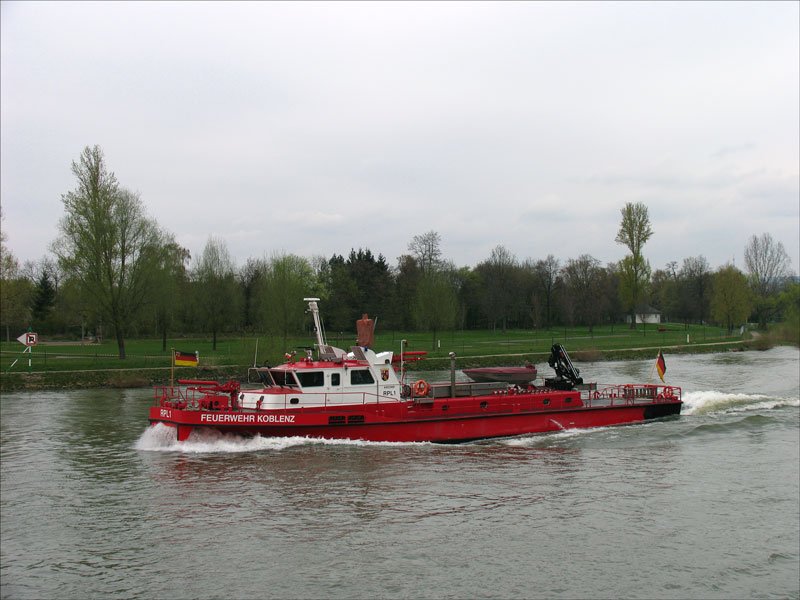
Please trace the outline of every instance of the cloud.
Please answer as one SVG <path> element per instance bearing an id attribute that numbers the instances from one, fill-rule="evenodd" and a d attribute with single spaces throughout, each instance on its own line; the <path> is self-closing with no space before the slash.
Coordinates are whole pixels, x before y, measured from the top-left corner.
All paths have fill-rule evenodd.
<path id="1" fill-rule="evenodd" d="M 344 221 L 343 215 L 339 214 L 332 214 L 315 211 L 294 211 L 285 213 L 276 213 L 273 215 L 277 224 L 295 226 L 314 228 L 334 227 L 341 225 Z"/>
<path id="2" fill-rule="evenodd" d="M 405 252 L 412 236 L 434 229 L 441 234 L 444 254 L 459 265 L 476 265 L 501 243 L 521 258 L 554 254 L 564 259 L 589 252 L 604 262 L 619 259 L 623 252 L 614 242 L 621 207 L 628 201 L 647 203 L 656 233 L 647 248 L 655 265 L 704 253 L 713 265 L 740 254 L 750 234 L 770 230 L 797 262 L 799 127 L 798 5 L 794 3 L 467 3 L 2 3 L 0 193 L 9 248 L 22 259 L 39 259 L 56 234 L 62 194 L 76 186 L 69 167 L 85 145 L 100 144 L 122 184 L 140 192 L 150 214 L 196 254 L 211 234 L 226 241 L 240 264 L 275 247 L 302 255 L 344 253 L 363 246 L 392 260 Z"/>
<path id="3" fill-rule="evenodd" d="M 720 148 L 712 154 L 712 158 L 724 158 L 732 155 L 749 152 L 756 149 L 756 145 L 751 142 L 747 142 L 737 145 L 731 145 Z"/>

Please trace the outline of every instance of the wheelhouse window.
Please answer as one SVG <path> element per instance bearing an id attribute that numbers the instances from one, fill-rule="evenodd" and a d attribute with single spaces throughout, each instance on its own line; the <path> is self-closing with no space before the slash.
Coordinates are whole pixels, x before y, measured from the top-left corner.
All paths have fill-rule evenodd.
<path id="1" fill-rule="evenodd" d="M 294 375 L 291 371 L 277 370 L 271 370 L 270 373 L 275 382 L 276 385 L 282 387 L 299 387 Z"/>
<path id="2" fill-rule="evenodd" d="M 273 379 L 271 375 L 269 370 L 261 368 L 257 370 L 257 374 L 260 382 L 266 386 L 266 387 L 275 386 L 276 384 Z"/>
<path id="3" fill-rule="evenodd" d="M 339 386 L 340 384 L 340 374 L 338 373 L 332 373 L 331 376 L 331 385 L 334 386 Z"/>
<path id="4" fill-rule="evenodd" d="M 369 370 L 363 369 L 356 370 L 352 370 L 350 373 L 350 381 L 352 385 L 361 385 L 374 384 L 375 380 Z"/>
<path id="5" fill-rule="evenodd" d="M 299 381 L 302 387 L 318 387 L 324 385 L 324 373 L 321 371 L 298 371 L 296 374 Z"/>

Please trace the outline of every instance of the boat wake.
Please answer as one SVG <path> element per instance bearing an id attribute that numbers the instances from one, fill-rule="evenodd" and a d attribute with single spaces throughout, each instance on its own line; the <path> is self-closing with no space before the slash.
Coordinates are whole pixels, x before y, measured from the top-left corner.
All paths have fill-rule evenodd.
<path id="1" fill-rule="evenodd" d="M 371 442 L 360 440 L 340 440 L 302 437 L 298 436 L 292 437 L 244 437 L 232 434 L 224 434 L 211 429 L 193 431 L 185 442 L 177 442 L 174 428 L 159 423 L 147 428 L 136 442 L 135 449 L 142 451 L 167 452 L 178 452 L 188 454 L 229 453 L 243 453 L 263 451 L 278 451 L 299 446 L 317 445 L 328 446 L 414 446 L 431 445 L 428 443 L 384 442 Z"/>
<path id="2" fill-rule="evenodd" d="M 786 398 L 757 394 L 729 393 L 717 391 L 699 391 L 683 393 L 684 406 L 681 412 L 681 416 L 692 416 L 743 413 L 746 419 L 754 419 L 758 415 L 748 416 L 747 413 L 791 407 L 800 407 L 800 398 Z M 514 447 L 547 447 L 579 440 L 582 436 L 591 436 L 600 433 L 607 435 L 613 431 L 616 436 L 618 431 L 613 427 L 591 427 L 593 428 L 565 429 L 558 431 L 503 439 L 500 443 Z M 650 427 L 656 425 L 656 420 L 635 424 L 639 427 Z"/>
<path id="3" fill-rule="evenodd" d="M 683 397 L 684 405 L 682 415 L 703 415 L 719 413 L 733 413 L 766 410 L 787 407 L 800 407 L 800 398 L 783 398 L 757 394 L 729 393 L 717 391 L 698 391 L 685 393 Z"/>
<path id="4" fill-rule="evenodd" d="M 553 445 L 585 436 L 590 436 L 600 432 L 607 431 L 611 427 L 592 427 L 588 428 L 582 428 L 564 429 L 560 431 L 531 434 L 496 440 L 502 444 L 511 447 L 518 447 L 547 448 Z"/>

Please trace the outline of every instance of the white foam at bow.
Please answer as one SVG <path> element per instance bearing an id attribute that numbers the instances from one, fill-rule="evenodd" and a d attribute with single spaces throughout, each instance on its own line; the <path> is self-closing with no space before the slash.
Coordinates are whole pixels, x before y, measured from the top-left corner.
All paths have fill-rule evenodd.
<path id="1" fill-rule="evenodd" d="M 427 445 L 427 444 L 392 442 L 371 442 L 359 440 L 335 440 L 301 437 L 243 437 L 232 434 L 224 434 L 211 429 L 195 430 L 185 442 L 177 441 L 175 428 L 158 423 L 145 430 L 135 444 L 136 450 L 149 451 L 193 453 L 238 453 L 270 450 L 275 451 L 302 445 L 396 446 L 417 445 Z"/>

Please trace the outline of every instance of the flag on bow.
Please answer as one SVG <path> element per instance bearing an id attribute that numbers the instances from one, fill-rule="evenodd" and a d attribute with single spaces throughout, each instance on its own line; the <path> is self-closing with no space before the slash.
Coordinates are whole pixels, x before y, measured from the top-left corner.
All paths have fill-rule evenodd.
<path id="1" fill-rule="evenodd" d="M 656 363 L 656 368 L 660 378 L 664 383 L 664 375 L 666 371 L 666 366 L 664 357 L 662 352 L 659 351 Z"/>
<path id="2" fill-rule="evenodd" d="M 196 353 L 183 352 L 175 350 L 174 353 L 174 366 L 198 366 L 199 359 Z"/>

